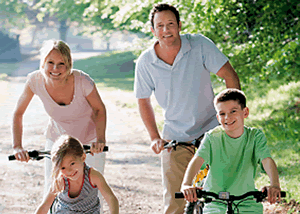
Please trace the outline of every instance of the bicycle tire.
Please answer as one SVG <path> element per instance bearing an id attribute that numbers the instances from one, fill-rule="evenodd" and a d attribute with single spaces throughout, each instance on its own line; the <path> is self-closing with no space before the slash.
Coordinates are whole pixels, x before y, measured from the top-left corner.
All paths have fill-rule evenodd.
<path id="1" fill-rule="evenodd" d="M 200 205 L 196 202 L 187 202 L 184 210 L 184 214 L 203 214 L 203 208 L 199 206 Z"/>

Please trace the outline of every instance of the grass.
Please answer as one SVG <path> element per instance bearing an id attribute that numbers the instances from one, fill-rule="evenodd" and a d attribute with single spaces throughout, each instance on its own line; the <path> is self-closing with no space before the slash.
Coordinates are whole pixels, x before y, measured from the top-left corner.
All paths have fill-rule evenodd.
<path id="1" fill-rule="evenodd" d="M 87 59 L 75 61 L 73 67 L 84 71 L 90 75 L 97 83 L 98 88 L 107 88 L 110 90 L 114 90 L 119 89 L 127 91 L 133 91 L 134 71 L 134 64 L 133 60 L 137 57 L 131 52 L 110 52 L 99 56 L 93 57 Z"/>

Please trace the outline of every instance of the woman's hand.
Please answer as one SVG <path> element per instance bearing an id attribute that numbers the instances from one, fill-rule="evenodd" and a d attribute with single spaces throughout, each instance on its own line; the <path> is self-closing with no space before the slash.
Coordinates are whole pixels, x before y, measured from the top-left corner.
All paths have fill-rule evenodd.
<path id="1" fill-rule="evenodd" d="M 21 147 L 17 147 L 15 148 L 14 149 L 14 153 L 13 153 L 16 159 L 16 160 L 20 161 L 24 162 L 22 161 L 28 162 L 30 158 L 28 152 Z"/>
<path id="2" fill-rule="evenodd" d="M 97 141 L 92 143 L 91 146 L 91 147 L 90 151 L 92 155 L 95 153 L 99 153 L 103 152 L 104 148 L 106 144 L 106 142 L 102 140 L 97 140 Z"/>

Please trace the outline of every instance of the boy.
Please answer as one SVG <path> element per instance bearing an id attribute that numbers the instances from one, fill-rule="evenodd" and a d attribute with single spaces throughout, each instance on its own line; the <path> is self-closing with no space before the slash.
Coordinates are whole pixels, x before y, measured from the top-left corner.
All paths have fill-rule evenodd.
<path id="1" fill-rule="evenodd" d="M 246 106 L 246 98 L 243 92 L 237 89 L 226 89 L 216 96 L 214 100 L 214 105 L 217 112 L 217 119 L 221 125 L 207 132 L 197 152 L 189 164 L 180 190 L 184 193 L 186 201 L 193 202 L 197 200 L 196 192 L 196 188 L 191 186 L 192 180 L 197 172 L 205 161 L 211 166 L 204 186 L 204 190 L 217 193 L 222 192 L 229 192 L 234 195 L 241 195 L 249 191 L 256 191 L 254 181 L 256 171 L 256 166 L 260 162 L 270 178 L 270 186 L 262 188 L 268 190 L 268 200 L 271 204 L 275 203 L 277 196 L 280 200 L 280 187 L 278 173 L 276 165 L 271 156 L 268 148 L 266 144 L 266 138 L 261 130 L 244 126 L 244 120 L 249 114 L 249 110 Z M 263 213 L 263 209 L 262 204 L 254 201 L 246 201 L 239 206 L 240 213 L 244 212 L 251 213 Z M 215 213 L 226 213 L 226 205 L 215 203 L 210 203 L 205 205 L 204 212 Z"/>

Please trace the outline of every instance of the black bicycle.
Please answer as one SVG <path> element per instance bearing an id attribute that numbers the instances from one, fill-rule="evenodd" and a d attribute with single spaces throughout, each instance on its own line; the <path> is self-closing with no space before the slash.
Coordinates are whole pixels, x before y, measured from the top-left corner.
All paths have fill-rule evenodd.
<path id="1" fill-rule="evenodd" d="M 258 203 L 263 201 L 267 196 L 267 189 L 263 192 L 259 191 L 251 191 L 239 196 L 232 195 L 231 196 L 229 192 L 221 192 L 218 194 L 211 192 L 205 191 L 198 189 L 197 188 L 197 193 L 198 201 L 192 204 L 195 204 L 192 206 L 186 206 L 190 209 L 185 209 L 185 214 L 202 214 L 205 204 L 213 202 L 217 203 L 221 203 L 227 205 L 227 212 L 225 213 L 230 214 L 239 213 L 239 211 L 238 206 L 245 201 L 250 200 L 254 200 Z M 178 193 L 175 193 L 175 198 L 184 198 L 184 194 L 180 192 L 176 192 Z M 286 192 L 282 191 L 281 192 L 281 197 L 286 197 Z M 237 204 L 233 202 L 238 201 Z"/>
<path id="2" fill-rule="evenodd" d="M 40 160 L 44 158 L 45 158 L 45 157 L 50 159 L 51 157 L 51 151 L 35 150 L 30 150 L 32 151 L 28 151 L 29 157 L 33 160 Z M 90 146 L 88 145 L 83 145 L 84 150 L 86 154 L 91 153 L 90 150 Z M 9 155 L 8 157 L 9 161 L 16 160 L 15 156 L 13 155 Z M 108 150 L 108 146 L 105 146 L 103 150 L 103 152 L 107 152 Z"/>
<path id="3" fill-rule="evenodd" d="M 170 141 L 171 142 L 167 142 L 164 144 L 164 148 L 167 149 L 171 148 L 175 150 L 176 152 L 176 148 L 179 146 L 188 147 L 198 148 L 200 143 L 200 140 L 196 139 L 189 143 L 187 142 L 182 142 L 174 140 Z"/>

